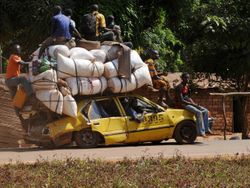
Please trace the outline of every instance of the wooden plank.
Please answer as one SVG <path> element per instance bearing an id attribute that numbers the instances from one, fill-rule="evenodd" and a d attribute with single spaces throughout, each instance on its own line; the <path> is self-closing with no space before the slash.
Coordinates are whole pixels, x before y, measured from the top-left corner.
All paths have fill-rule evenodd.
<path id="1" fill-rule="evenodd" d="M 226 93 L 209 93 L 210 95 L 215 96 L 250 96 L 250 92 L 230 92 Z"/>

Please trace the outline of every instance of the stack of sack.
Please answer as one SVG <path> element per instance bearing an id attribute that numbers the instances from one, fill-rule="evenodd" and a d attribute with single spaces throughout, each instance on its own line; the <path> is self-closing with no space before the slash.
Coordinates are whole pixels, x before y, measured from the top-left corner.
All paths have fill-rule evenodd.
<path id="1" fill-rule="evenodd" d="M 44 57 L 42 59 L 38 59 L 39 48 L 33 54 L 33 60 L 29 64 L 29 78 L 31 82 L 37 98 L 39 100 L 52 111 L 60 114 L 64 114 L 73 117 L 77 117 L 77 105 L 73 96 L 78 95 L 89 95 L 102 94 L 106 89 L 114 93 L 120 93 L 129 92 L 141 87 L 146 84 L 152 85 L 151 78 L 146 64 L 142 60 L 137 52 L 132 49 L 130 53 L 131 77 L 129 78 L 125 78 L 119 75 L 119 63 L 118 58 L 120 49 L 118 45 L 102 45 L 100 49 L 87 50 L 81 47 L 75 47 L 70 49 L 64 45 L 55 45 L 49 47 L 45 53 Z"/>

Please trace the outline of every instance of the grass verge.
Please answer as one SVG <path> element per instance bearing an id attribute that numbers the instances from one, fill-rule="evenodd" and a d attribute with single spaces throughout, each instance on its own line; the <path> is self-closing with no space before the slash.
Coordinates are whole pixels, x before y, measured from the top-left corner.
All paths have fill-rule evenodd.
<path id="1" fill-rule="evenodd" d="M 125 159 L 118 162 L 111 162 L 96 160 L 92 160 L 68 159 L 64 161 L 54 161 L 50 162 L 41 160 L 31 164 L 18 163 L 16 164 L 8 164 L 0 166 L 0 187 L 183 187 L 250 187 L 250 156 L 243 155 L 228 159 L 218 157 L 210 159 L 204 159 L 194 160 L 178 156 L 171 159 L 164 159 L 163 157 L 153 158 L 143 158 L 136 160 Z"/>

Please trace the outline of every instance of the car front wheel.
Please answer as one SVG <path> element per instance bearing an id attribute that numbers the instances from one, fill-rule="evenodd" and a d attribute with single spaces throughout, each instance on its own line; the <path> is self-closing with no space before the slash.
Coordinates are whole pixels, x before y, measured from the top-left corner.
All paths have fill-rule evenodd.
<path id="1" fill-rule="evenodd" d="M 193 121 L 189 120 L 187 120 L 180 122 L 176 127 L 174 133 L 174 139 L 175 139 L 177 143 L 182 144 L 189 144 L 194 143 L 197 137 L 197 132 L 196 125 Z"/>
<path id="2" fill-rule="evenodd" d="M 96 147 L 98 143 L 97 139 L 97 135 L 95 133 L 88 129 L 84 129 L 86 130 L 82 130 L 75 133 L 75 141 L 77 145 L 81 148 L 91 148 Z"/>

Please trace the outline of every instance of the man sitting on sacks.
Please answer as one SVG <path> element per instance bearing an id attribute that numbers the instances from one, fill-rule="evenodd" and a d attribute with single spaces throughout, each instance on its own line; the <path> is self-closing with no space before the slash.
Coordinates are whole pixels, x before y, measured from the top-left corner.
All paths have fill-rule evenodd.
<path id="1" fill-rule="evenodd" d="M 80 31 L 84 36 L 85 39 L 90 40 L 96 41 L 97 40 L 102 42 L 105 41 L 114 41 L 114 32 L 110 29 L 106 27 L 106 23 L 104 15 L 98 12 L 99 8 L 97 4 L 94 4 L 90 6 L 90 13 L 83 15 L 81 22 Z"/>
<path id="2" fill-rule="evenodd" d="M 61 44 L 65 44 L 72 39 L 71 33 L 69 32 L 73 31 L 77 34 L 79 38 L 81 38 L 80 34 L 72 24 L 69 17 L 68 17 L 63 14 L 62 13 L 62 8 L 59 6 L 55 6 L 53 11 L 54 15 L 52 18 L 52 31 L 51 36 L 46 39 L 42 44 L 40 48 L 38 58 L 40 58 L 47 47 L 52 45 Z"/>
<path id="3" fill-rule="evenodd" d="M 162 107 L 167 107 L 167 105 L 163 100 L 165 96 L 166 99 L 168 90 L 170 87 L 169 83 L 162 77 L 158 75 L 158 73 L 155 67 L 156 61 L 158 58 L 159 60 L 159 55 L 158 51 L 152 49 L 148 49 L 147 53 L 147 57 L 148 57 L 146 61 L 145 62 L 148 66 L 151 78 L 152 78 L 153 86 L 154 88 L 159 90 L 159 96 L 158 101 L 159 105 L 164 106 Z"/>
<path id="4" fill-rule="evenodd" d="M 31 84 L 24 76 L 20 76 L 20 70 L 22 65 L 29 64 L 22 61 L 22 60 L 20 56 L 21 52 L 21 48 L 20 45 L 16 44 L 13 46 L 12 53 L 9 58 L 6 73 L 6 82 L 5 82 L 10 91 L 11 97 L 13 99 L 17 91 L 17 87 L 20 83 L 22 85 L 28 98 L 32 99 L 34 99 L 29 97 L 32 96 L 33 92 L 33 90 Z M 15 108 L 16 113 L 19 117 L 19 109 Z"/>

